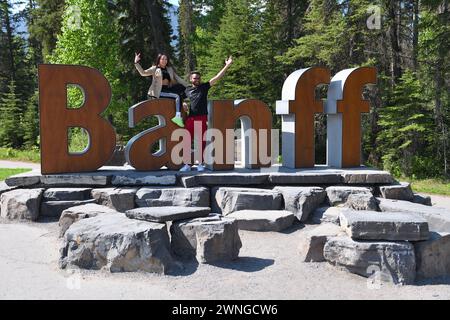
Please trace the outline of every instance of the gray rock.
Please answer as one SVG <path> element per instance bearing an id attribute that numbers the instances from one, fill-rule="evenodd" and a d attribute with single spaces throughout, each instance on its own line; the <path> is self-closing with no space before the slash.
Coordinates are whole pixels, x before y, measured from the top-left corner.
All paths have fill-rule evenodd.
<path id="1" fill-rule="evenodd" d="M 137 188 L 106 188 L 102 189 L 93 189 L 91 193 L 93 198 L 100 204 L 111 208 L 120 212 L 124 212 L 135 208 L 135 197 L 138 190 Z"/>
<path id="2" fill-rule="evenodd" d="M 341 212 L 340 219 L 341 226 L 352 239 L 367 240 L 379 240 L 402 241 L 418 241 L 428 239 L 429 235 L 428 224 L 425 219 L 413 214 L 398 212 L 385 212 L 363 211 L 357 211 L 350 210 Z"/>
<path id="3" fill-rule="evenodd" d="M 36 221 L 39 216 L 39 207 L 41 202 L 42 194 L 45 189 L 18 189 L 10 191 L 4 193 L 0 195 L 1 207 L 1 217 L 11 220 L 25 220 Z"/>
<path id="4" fill-rule="evenodd" d="M 294 223 L 295 217 L 292 212 L 280 210 L 276 211 L 266 210 L 240 210 L 242 211 L 237 211 L 230 214 L 227 217 L 236 219 L 238 223 L 238 227 L 240 230 L 257 231 L 273 231 L 278 232 L 288 228 Z"/>
<path id="5" fill-rule="evenodd" d="M 450 276 L 450 234 L 446 233 L 440 233 L 432 232 L 429 240 L 427 241 L 418 242 L 414 243 L 416 257 L 417 273 L 417 279 L 426 279 L 446 276 Z"/>
<path id="6" fill-rule="evenodd" d="M 210 207 L 210 196 L 209 189 L 204 187 L 190 188 L 166 188 L 160 187 L 158 188 L 142 188 L 137 191 L 136 196 L 136 203 L 138 207 L 161 206 L 174 206 L 197 207 Z"/>
<path id="7" fill-rule="evenodd" d="M 424 218 L 428 221 L 430 231 L 450 233 L 450 211 L 444 208 L 432 207 L 414 203 L 407 201 L 385 199 L 381 198 L 377 198 L 379 201 L 379 206 L 382 211 L 395 212 L 405 212 L 409 213 L 416 214 Z"/>
<path id="8" fill-rule="evenodd" d="M 11 187 L 7 185 L 4 181 L 1 181 L 0 184 L 0 195 L 6 192 L 11 191 L 17 188 L 18 187 Z"/>
<path id="9" fill-rule="evenodd" d="M 117 186 L 136 186 L 143 185 L 141 186 L 153 185 L 158 186 L 156 185 L 166 186 L 175 185 L 177 181 L 175 173 L 167 173 L 162 171 L 158 172 L 153 172 L 149 173 L 132 171 L 126 171 L 122 173 L 120 172 L 114 174 L 112 178 L 112 185 Z"/>
<path id="10" fill-rule="evenodd" d="M 273 190 L 281 193 L 283 196 L 285 206 L 285 210 L 292 212 L 297 218 L 299 220 L 303 222 L 307 220 L 310 214 L 320 206 L 324 201 L 326 197 L 326 192 L 322 188 L 318 187 L 275 187 Z"/>
<path id="11" fill-rule="evenodd" d="M 51 188 L 44 191 L 43 197 L 43 201 L 60 201 L 81 200 L 87 200 L 91 198 L 91 190 L 93 189 L 87 188 Z"/>
<path id="12" fill-rule="evenodd" d="M 356 210 L 360 210 L 379 211 L 378 204 L 378 202 L 375 197 L 371 194 L 361 194 L 355 193 L 357 194 L 350 194 L 348 197 L 346 202 L 344 206 L 351 209 Z"/>
<path id="13" fill-rule="evenodd" d="M 418 194 L 414 194 L 412 201 L 414 203 L 420 204 L 428 206 L 432 206 L 432 201 L 430 196 L 426 196 Z"/>
<path id="14" fill-rule="evenodd" d="M 30 172 L 23 173 L 9 177 L 5 179 L 5 184 L 11 187 L 29 187 L 34 186 L 40 183 L 40 179 L 41 175 L 39 170 L 34 170 Z"/>
<path id="15" fill-rule="evenodd" d="M 320 262 L 325 261 L 323 254 L 323 250 L 326 242 L 330 238 L 345 234 L 340 227 L 334 224 L 328 223 L 324 223 L 310 230 L 300 233 L 300 241 L 298 249 L 302 262 Z"/>
<path id="16" fill-rule="evenodd" d="M 313 224 L 329 223 L 333 223 L 334 224 L 339 225 L 339 218 L 340 214 L 343 210 L 347 210 L 346 208 L 340 207 L 330 207 L 326 206 L 328 207 L 321 207 L 316 209 L 310 217 L 309 222 Z"/>
<path id="17" fill-rule="evenodd" d="M 412 201 L 414 197 L 411 187 L 409 183 L 404 183 L 404 182 L 397 185 L 381 186 L 380 187 L 380 192 L 383 198 L 390 199 L 399 200 Z"/>
<path id="18" fill-rule="evenodd" d="M 326 192 L 327 194 L 328 200 L 331 206 L 335 206 L 340 204 L 344 204 L 347 201 L 350 194 L 365 194 L 371 196 L 372 196 L 370 189 L 362 187 L 339 186 L 332 186 L 334 187 L 330 187 L 326 188 Z"/>
<path id="19" fill-rule="evenodd" d="M 346 169 L 342 175 L 343 183 L 348 184 L 387 184 L 392 183 L 395 181 L 389 172 L 384 171 L 368 170 L 357 170 L 351 171 Z"/>
<path id="20" fill-rule="evenodd" d="M 379 277 L 380 280 L 404 285 L 415 283 L 416 267 L 414 249 L 413 244 L 406 242 L 377 242 L 355 241 L 348 237 L 335 237 L 328 240 L 324 247 L 324 258 L 331 263 L 343 267 L 349 271 L 365 277 Z"/>
<path id="21" fill-rule="evenodd" d="M 97 202 L 94 198 L 89 200 L 85 200 L 79 201 L 76 200 L 72 201 L 53 201 L 41 202 L 40 211 L 40 216 L 45 217 L 56 218 L 60 218 L 63 211 L 72 207 L 88 204 L 92 204 Z"/>
<path id="22" fill-rule="evenodd" d="M 242 245 L 238 231 L 238 224 L 236 220 L 225 217 L 223 218 L 217 215 L 212 215 L 208 217 L 174 222 L 171 227 L 171 246 L 174 253 L 182 259 L 195 259 L 200 263 L 212 263 L 237 259 Z"/>
<path id="23" fill-rule="evenodd" d="M 180 182 L 183 187 L 186 188 L 191 188 L 198 187 L 199 185 L 197 181 L 195 176 L 181 176 L 180 178 Z"/>
<path id="24" fill-rule="evenodd" d="M 332 173 L 324 172 L 278 172 L 276 173 L 271 173 L 269 177 L 269 182 L 273 185 L 303 185 L 326 184 L 337 184 L 341 183 L 341 173 L 339 172 Z"/>
<path id="25" fill-rule="evenodd" d="M 214 172 L 212 173 L 203 173 L 195 176 L 196 183 L 199 185 L 212 186 L 219 186 L 242 185 L 263 185 L 268 183 L 269 174 L 261 173 L 257 172 L 253 173 L 241 172 Z"/>
<path id="26" fill-rule="evenodd" d="M 215 195 L 215 198 L 221 213 L 227 215 L 233 212 L 243 210 L 282 210 L 282 197 L 279 192 L 265 189 L 247 188 L 239 188 L 225 187 L 218 189 Z"/>
<path id="27" fill-rule="evenodd" d="M 66 174 L 44 175 L 40 176 L 40 183 L 45 186 L 52 187 L 59 187 L 82 186 L 88 186 L 86 187 L 95 186 L 106 186 L 110 184 L 111 176 L 105 173 L 99 172 L 92 173 L 86 173 Z"/>
<path id="28" fill-rule="evenodd" d="M 59 222 L 60 232 L 60 237 L 64 236 L 65 233 L 70 226 L 74 223 L 80 220 L 95 217 L 99 215 L 106 214 L 117 214 L 118 212 L 108 207 L 96 204 L 87 204 L 79 206 L 72 207 L 63 211 L 60 218 Z"/>
<path id="29" fill-rule="evenodd" d="M 126 216 L 131 219 L 143 220 L 151 222 L 155 222 L 164 223 L 162 222 L 181 220 L 208 216 L 212 210 L 208 207 L 180 207 L 170 206 L 168 207 L 149 207 L 133 209 L 126 212 Z"/>
<path id="30" fill-rule="evenodd" d="M 72 224 L 65 234 L 64 241 L 60 251 L 60 268 L 66 268 L 77 267 L 83 269 L 99 270 L 104 268 L 112 272 L 135 272 L 140 271 L 156 273 L 168 273 L 174 265 L 174 261 L 170 253 L 170 243 L 166 225 L 135 220 L 126 218 L 123 214 L 106 214 L 88 219 L 84 219 Z"/>

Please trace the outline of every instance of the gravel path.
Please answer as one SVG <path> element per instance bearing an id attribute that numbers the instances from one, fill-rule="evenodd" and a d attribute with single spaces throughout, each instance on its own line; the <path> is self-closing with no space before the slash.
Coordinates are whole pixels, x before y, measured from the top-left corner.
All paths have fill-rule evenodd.
<path id="1" fill-rule="evenodd" d="M 40 168 L 40 164 L 26 162 L 10 161 L 4 160 L 0 160 L 0 168 L 21 168 L 38 169 Z"/>

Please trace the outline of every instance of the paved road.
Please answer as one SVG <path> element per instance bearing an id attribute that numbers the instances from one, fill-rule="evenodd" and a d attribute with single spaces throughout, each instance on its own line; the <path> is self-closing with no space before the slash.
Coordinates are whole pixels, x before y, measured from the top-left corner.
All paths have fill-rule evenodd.
<path id="1" fill-rule="evenodd" d="M 38 169 L 40 168 L 40 164 L 36 163 L 23 162 L 13 161 L 0 160 L 0 168 L 23 168 Z"/>

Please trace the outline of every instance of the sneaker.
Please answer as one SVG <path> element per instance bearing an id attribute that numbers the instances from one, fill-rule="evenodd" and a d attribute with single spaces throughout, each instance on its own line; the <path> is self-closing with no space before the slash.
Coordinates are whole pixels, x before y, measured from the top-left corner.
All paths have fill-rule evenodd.
<path id="1" fill-rule="evenodd" d="M 184 123 L 182 118 L 180 117 L 175 117 L 170 120 L 175 123 L 177 125 L 182 128 L 184 128 Z"/>
<path id="2" fill-rule="evenodd" d="M 205 166 L 201 164 L 198 164 L 197 169 L 197 171 L 201 172 L 205 171 Z"/>
<path id="3" fill-rule="evenodd" d="M 191 166 L 187 164 L 186 164 L 178 171 L 182 172 L 186 172 L 191 171 Z"/>

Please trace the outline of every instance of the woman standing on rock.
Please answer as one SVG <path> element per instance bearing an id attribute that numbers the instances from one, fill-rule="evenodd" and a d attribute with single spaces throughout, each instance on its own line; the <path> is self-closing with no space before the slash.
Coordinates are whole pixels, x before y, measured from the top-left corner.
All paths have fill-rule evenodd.
<path id="1" fill-rule="evenodd" d="M 149 99 L 162 97 L 175 99 L 176 103 L 176 116 L 171 120 L 180 127 L 185 127 L 181 115 L 181 98 L 185 95 L 184 92 L 188 84 L 176 74 L 170 63 L 168 56 L 164 54 L 158 54 L 158 55 L 154 64 L 151 68 L 144 70 L 140 64 L 141 57 L 141 53 L 135 53 L 135 66 L 141 76 L 153 76 L 153 80 L 148 92 L 148 97 Z"/>

